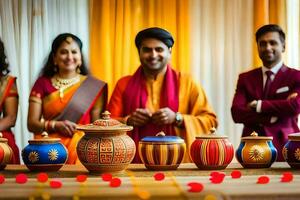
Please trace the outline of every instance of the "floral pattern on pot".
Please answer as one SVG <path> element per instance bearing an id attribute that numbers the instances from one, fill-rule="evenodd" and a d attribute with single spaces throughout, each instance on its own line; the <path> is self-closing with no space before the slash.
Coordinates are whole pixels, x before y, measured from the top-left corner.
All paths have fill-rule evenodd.
<path id="1" fill-rule="evenodd" d="M 273 164 L 277 157 L 277 151 L 272 142 L 272 137 L 260 137 L 257 133 L 253 132 L 250 136 L 246 137 L 243 137 L 239 146 L 236 152 L 236 157 L 240 164 L 245 168 L 267 168 L 271 166 Z"/>
<path id="2" fill-rule="evenodd" d="M 293 168 L 295 168 L 300 169 L 300 133 L 295 133 L 297 134 L 290 134 L 288 137 L 288 141 L 283 148 L 282 151 L 283 156 L 287 163 Z"/>

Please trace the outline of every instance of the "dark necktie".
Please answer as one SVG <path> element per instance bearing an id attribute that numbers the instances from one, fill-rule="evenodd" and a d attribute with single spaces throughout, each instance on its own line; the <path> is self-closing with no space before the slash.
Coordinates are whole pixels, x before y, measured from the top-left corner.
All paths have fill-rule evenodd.
<path id="1" fill-rule="evenodd" d="M 266 82 L 264 87 L 263 98 L 264 99 L 266 99 L 268 97 L 272 81 L 271 79 L 271 75 L 274 73 L 271 71 L 267 71 L 265 72 L 267 76 Z"/>

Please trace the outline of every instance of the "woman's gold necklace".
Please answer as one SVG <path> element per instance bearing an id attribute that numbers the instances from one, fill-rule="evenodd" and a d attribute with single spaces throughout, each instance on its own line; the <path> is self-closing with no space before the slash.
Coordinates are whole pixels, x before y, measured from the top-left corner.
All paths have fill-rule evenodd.
<path id="1" fill-rule="evenodd" d="M 59 77 L 56 74 L 51 80 L 53 87 L 59 90 L 59 96 L 61 100 L 63 99 L 64 95 L 64 90 L 69 87 L 79 82 L 80 80 L 80 75 L 78 75 L 72 78 L 68 79 L 63 79 Z"/>

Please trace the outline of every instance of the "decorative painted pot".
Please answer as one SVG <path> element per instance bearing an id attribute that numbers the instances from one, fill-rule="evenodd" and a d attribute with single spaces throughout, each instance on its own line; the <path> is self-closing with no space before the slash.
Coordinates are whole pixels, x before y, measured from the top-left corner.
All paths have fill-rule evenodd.
<path id="1" fill-rule="evenodd" d="M 3 170 L 6 166 L 12 159 L 13 155 L 13 151 L 12 150 L 8 144 L 8 140 L 5 138 L 3 138 L 3 135 L 0 131 L 0 170 Z"/>
<path id="2" fill-rule="evenodd" d="M 215 129 L 212 129 L 210 134 L 205 135 L 197 137 L 196 138 L 194 142 L 192 144 L 190 150 L 190 155 L 193 161 L 199 169 L 204 170 L 216 170 L 225 169 L 232 160 L 234 155 L 234 150 L 233 146 L 229 141 L 227 136 L 219 135 L 215 134 Z"/>
<path id="3" fill-rule="evenodd" d="M 78 143 L 77 147 L 77 151 L 78 157 L 82 164 L 91 172 L 112 172 L 121 171 L 125 169 L 131 162 L 135 156 L 136 148 L 134 141 L 126 134 L 126 132 L 132 130 L 134 127 L 123 124 L 116 120 L 110 118 L 110 113 L 107 111 L 102 114 L 102 118 L 97 120 L 91 124 L 85 125 L 79 125 L 76 129 L 85 132 L 85 134 Z"/>
<path id="4" fill-rule="evenodd" d="M 167 136 L 162 131 L 154 136 L 149 136 L 142 139 L 139 143 L 139 154 L 142 161 L 147 169 L 152 170 L 173 170 L 177 169 L 181 162 L 183 158 L 184 154 L 186 150 L 186 145 L 184 140 L 179 137 L 175 136 Z"/>
<path id="5" fill-rule="evenodd" d="M 273 137 L 260 136 L 255 132 L 253 132 L 250 136 L 244 137 L 241 138 L 241 142 L 236 152 L 236 157 L 237 159 L 244 168 L 267 168 L 271 166 L 276 159 L 277 157 L 277 151 L 272 142 Z"/>
<path id="6" fill-rule="evenodd" d="M 297 134 L 290 134 L 288 137 L 289 140 L 288 141 L 283 148 L 282 151 L 283 156 L 287 163 L 293 168 L 300 168 L 300 133 L 295 133 Z"/>
<path id="7" fill-rule="evenodd" d="M 29 170 L 34 171 L 58 171 L 65 163 L 67 161 L 68 155 L 66 147 L 61 143 L 61 139 L 57 138 L 50 138 L 46 132 L 42 133 L 43 138 L 30 140 L 27 142 L 29 143 L 22 151 L 22 158 L 25 164 Z"/>

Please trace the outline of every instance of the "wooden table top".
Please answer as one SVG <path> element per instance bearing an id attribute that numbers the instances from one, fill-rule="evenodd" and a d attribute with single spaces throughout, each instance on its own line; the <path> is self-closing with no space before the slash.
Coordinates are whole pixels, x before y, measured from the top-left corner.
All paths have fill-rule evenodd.
<path id="1" fill-rule="evenodd" d="M 57 172 L 47 172 L 49 178 L 47 182 L 43 183 L 38 182 L 36 177 L 40 172 L 31 172 L 23 165 L 8 165 L 0 174 L 6 179 L 0 186 L 0 199 L 85 199 L 202 199 L 206 200 L 223 199 L 300 199 L 300 170 L 290 168 L 286 162 L 278 163 L 273 164 L 270 168 L 260 169 L 244 169 L 239 163 L 232 163 L 224 170 L 218 170 L 226 175 L 222 183 L 215 184 L 210 181 L 210 175 L 213 170 L 199 170 L 193 163 L 181 164 L 177 170 L 167 171 L 161 171 L 165 176 L 164 180 L 160 181 L 155 181 L 154 176 L 158 171 L 150 171 L 140 164 L 131 164 L 125 171 L 113 174 L 113 177 L 121 179 L 121 185 L 118 187 L 110 187 L 109 182 L 103 181 L 100 174 L 90 173 L 81 165 L 65 165 Z M 188 184 L 192 182 L 201 183 L 204 187 L 203 191 L 199 192 L 190 192 Z M 26 174 L 28 181 L 23 184 L 16 183 L 16 175 L 21 173 Z M 281 182 L 283 172 L 291 172 L 294 179 L 290 182 Z M 264 175 L 271 180 L 266 184 L 257 184 L 258 178 Z M 50 181 L 58 181 L 63 185 L 59 188 L 50 188 Z M 242 173 L 241 178 L 233 179 L 231 174 L 235 169 Z M 86 182 L 78 182 L 76 179 L 77 175 L 83 175 L 87 176 Z"/>

